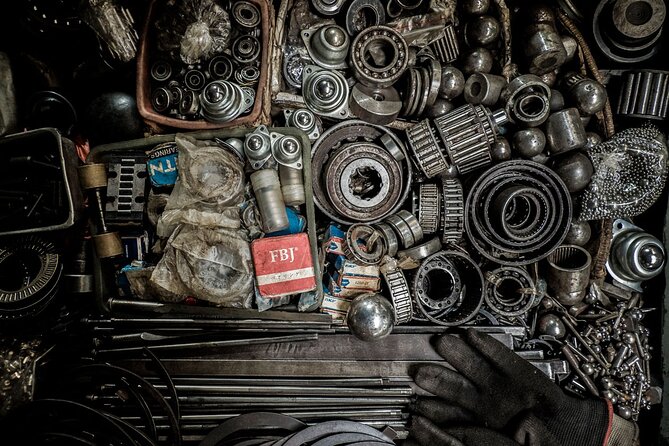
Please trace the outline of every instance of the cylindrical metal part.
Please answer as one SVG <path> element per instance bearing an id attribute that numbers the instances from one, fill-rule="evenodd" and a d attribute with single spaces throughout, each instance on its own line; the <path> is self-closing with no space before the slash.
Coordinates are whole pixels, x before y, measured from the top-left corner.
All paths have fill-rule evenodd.
<path id="1" fill-rule="evenodd" d="M 625 74 L 619 98 L 617 111 L 618 115 L 630 118 L 645 119 L 662 120 L 667 117 L 669 109 L 669 72 L 665 71 L 642 70 L 629 72 Z"/>
<path id="2" fill-rule="evenodd" d="M 106 164 L 100 163 L 95 164 L 86 164 L 78 167 L 79 178 L 82 189 L 86 191 L 91 189 L 102 188 L 107 188 L 107 169 Z"/>
<path id="3" fill-rule="evenodd" d="M 115 232 L 108 232 L 95 235 L 92 236 L 96 252 L 99 258 L 103 259 L 121 256 L 125 251 L 119 234 Z"/>
<path id="4" fill-rule="evenodd" d="M 396 89 L 392 87 L 382 88 L 370 88 L 358 82 L 351 90 L 349 105 L 353 114 L 364 121 L 374 124 L 381 125 L 387 125 L 394 121 L 398 116 L 402 108 L 402 101 Z"/>
<path id="5" fill-rule="evenodd" d="M 541 75 L 559 68 L 563 64 L 567 58 L 567 53 L 560 36 L 556 29 L 555 22 L 555 17 L 551 8 L 545 5 L 539 4 L 531 4 L 527 11 L 527 17 L 530 23 L 525 30 L 524 48 L 524 52 L 529 62 L 529 72 L 533 74 Z"/>
<path id="6" fill-rule="evenodd" d="M 285 204 L 288 206 L 300 206 L 306 202 L 303 178 L 303 170 L 283 165 L 279 165 L 279 174 L 281 186 L 281 190 Z"/>
<path id="7" fill-rule="evenodd" d="M 331 24 L 323 26 L 314 32 L 310 37 L 309 43 L 311 51 L 310 54 L 317 65 L 327 68 L 337 68 L 345 61 L 349 51 L 350 42 L 349 37 L 345 29 L 337 25 Z"/>
<path id="8" fill-rule="evenodd" d="M 568 306 L 574 305 L 582 301 L 585 296 L 589 282 L 592 260 L 589 252 L 580 246 L 574 245 L 561 245 L 547 258 L 548 271 L 547 272 L 547 284 L 552 291 L 556 299 L 562 304 Z"/>
<path id="9" fill-rule="evenodd" d="M 549 149 L 552 155 L 566 152 L 584 147 L 587 141 L 586 131 L 577 108 L 570 108 L 553 113 L 549 116 L 546 128 L 546 135 Z"/>
<path id="10" fill-rule="evenodd" d="M 629 281 L 644 281 L 653 278 L 661 272 L 665 262 L 665 251 L 661 242 L 655 237 L 639 229 L 631 229 L 622 232 L 620 236 L 614 236 L 610 257 L 607 266 L 616 276 Z M 614 232 L 617 225 L 622 224 L 620 220 L 615 220 L 614 225 Z"/>
<path id="11" fill-rule="evenodd" d="M 263 229 L 266 232 L 275 232 L 287 228 L 289 223 L 278 174 L 276 170 L 272 169 L 262 169 L 251 174 L 250 178 L 253 189 L 261 216 Z"/>
<path id="12" fill-rule="evenodd" d="M 384 221 L 394 229 L 399 237 L 402 247 L 409 248 L 420 242 L 423 238 L 423 231 L 416 217 L 406 210 L 402 210 L 396 214 L 390 216 Z"/>
<path id="13" fill-rule="evenodd" d="M 490 107 L 494 105 L 498 102 L 502 91 L 506 86 L 506 80 L 503 76 L 481 73 L 474 73 L 467 79 L 464 90 L 464 95 L 465 101 L 471 104 L 481 104 Z"/>
<path id="14" fill-rule="evenodd" d="M 350 53 L 351 57 L 350 63 L 353 73 L 358 81 L 365 85 L 375 88 L 382 88 L 389 87 L 401 77 L 408 66 L 409 58 L 409 51 L 407 43 L 402 35 L 393 29 L 385 26 L 373 26 L 359 33 L 354 39 Z M 379 53 L 385 55 L 381 62 L 374 62 L 374 56 Z"/>

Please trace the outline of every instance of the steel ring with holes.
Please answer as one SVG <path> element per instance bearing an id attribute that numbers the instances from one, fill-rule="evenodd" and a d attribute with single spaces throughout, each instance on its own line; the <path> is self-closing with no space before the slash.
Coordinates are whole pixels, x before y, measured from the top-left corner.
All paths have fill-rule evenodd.
<path id="1" fill-rule="evenodd" d="M 237 0 L 232 7 L 232 17 L 242 28 L 254 28 L 260 25 L 261 19 L 261 14 L 257 6 L 250 2 L 242 0 Z"/>
<path id="2" fill-rule="evenodd" d="M 359 263 L 368 264 L 379 264 L 386 252 L 382 238 L 382 234 L 372 226 L 365 224 L 354 224 L 348 230 L 346 234 L 346 242 L 344 248 L 344 252 L 347 257 Z"/>
<path id="3" fill-rule="evenodd" d="M 494 313 L 504 316 L 511 317 L 519 316 L 526 313 L 532 306 L 535 300 L 536 295 L 534 282 L 528 273 L 524 269 L 509 266 L 496 269 L 486 274 L 486 279 L 485 302 Z"/>
<path id="4" fill-rule="evenodd" d="M 383 88 L 388 87 L 397 81 L 407 69 L 409 60 L 408 46 L 401 34 L 391 28 L 384 26 L 371 26 L 357 35 L 352 44 L 351 55 L 351 64 L 355 77 L 363 84 L 373 88 Z"/>

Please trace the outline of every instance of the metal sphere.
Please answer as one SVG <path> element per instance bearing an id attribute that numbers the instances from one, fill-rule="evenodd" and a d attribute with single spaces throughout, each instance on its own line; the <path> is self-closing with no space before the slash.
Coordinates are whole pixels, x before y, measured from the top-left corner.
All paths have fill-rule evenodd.
<path id="1" fill-rule="evenodd" d="M 574 86 L 569 92 L 580 112 L 587 115 L 593 115 L 603 110 L 607 101 L 607 93 L 605 87 L 597 81 L 590 79 L 585 79 Z"/>
<path id="2" fill-rule="evenodd" d="M 500 34 L 501 27 L 499 21 L 494 17 L 487 15 L 483 15 L 474 18 L 466 24 L 465 33 L 467 44 L 472 47 L 481 46 L 486 46 L 496 41 Z"/>
<path id="3" fill-rule="evenodd" d="M 591 149 L 598 145 L 602 142 L 602 139 L 600 135 L 594 132 L 587 132 L 586 135 L 586 143 L 584 147 L 586 151 Z"/>
<path id="4" fill-rule="evenodd" d="M 466 74 L 472 74 L 477 72 L 484 73 L 489 73 L 492 69 L 494 61 L 493 55 L 488 49 L 482 48 L 477 48 L 465 56 L 463 60 L 463 72 Z"/>
<path id="5" fill-rule="evenodd" d="M 490 6 L 490 0 L 465 0 L 461 3 L 463 10 L 466 14 L 477 15 L 485 14 L 488 10 Z"/>
<path id="6" fill-rule="evenodd" d="M 456 166 L 454 164 L 450 164 L 447 170 L 444 171 L 439 174 L 440 177 L 446 179 L 453 179 L 458 177 L 459 173 Z"/>
<path id="7" fill-rule="evenodd" d="M 335 47 L 339 47 L 345 44 L 347 39 L 347 36 L 343 29 L 337 26 L 329 26 L 324 32 L 323 37 L 327 43 Z"/>
<path id="8" fill-rule="evenodd" d="M 513 135 L 512 144 L 515 151 L 520 155 L 526 158 L 531 158 L 542 153 L 544 150 L 546 143 L 546 137 L 543 131 L 538 128 L 531 128 L 518 131 Z"/>
<path id="9" fill-rule="evenodd" d="M 635 343 L 636 341 L 636 337 L 634 334 L 634 333 L 627 332 L 622 335 L 622 339 L 621 339 L 623 343 L 631 345 Z"/>
<path id="10" fill-rule="evenodd" d="M 595 367 L 590 363 L 583 363 L 581 366 L 581 370 L 582 370 L 584 374 L 589 375 L 593 375 L 595 372 Z"/>
<path id="11" fill-rule="evenodd" d="M 251 135 L 246 142 L 246 143 L 249 149 L 255 151 L 259 150 L 262 146 L 263 145 L 263 141 L 261 137 L 257 135 Z"/>
<path id="12" fill-rule="evenodd" d="M 575 245 L 582 246 L 586 245 L 590 240 L 592 233 L 590 223 L 587 221 L 572 221 L 568 232 L 564 242 L 566 244 L 571 244 Z"/>
<path id="13" fill-rule="evenodd" d="M 491 154 L 493 161 L 498 162 L 506 161 L 511 159 L 512 153 L 511 146 L 506 138 L 499 138 L 496 142 L 491 145 Z"/>
<path id="14" fill-rule="evenodd" d="M 237 138 L 229 138 L 224 141 L 228 144 L 233 148 L 239 153 L 243 153 L 243 142 L 241 139 Z"/>
<path id="15" fill-rule="evenodd" d="M 462 72 L 457 68 L 450 66 L 442 67 L 441 82 L 439 90 L 439 97 L 450 100 L 460 96 L 463 92 L 465 85 L 465 78 Z"/>
<path id="16" fill-rule="evenodd" d="M 443 98 L 438 98 L 433 105 L 427 108 L 425 113 L 427 118 L 436 118 L 444 115 L 448 113 L 454 109 L 454 105 L 448 100 Z"/>
<path id="17" fill-rule="evenodd" d="M 541 81 L 550 87 L 553 87 L 557 80 L 557 72 L 555 71 L 551 71 L 549 72 L 544 74 L 540 76 Z"/>
<path id="18" fill-rule="evenodd" d="M 327 79 L 323 79 L 318 82 L 316 86 L 316 92 L 319 98 L 324 99 L 328 99 L 332 97 L 335 93 L 335 86 L 332 81 Z"/>
<path id="19" fill-rule="evenodd" d="M 550 104 L 550 111 L 553 112 L 559 111 L 565 108 L 565 99 L 562 93 L 558 90 L 552 89 L 551 92 L 551 96 L 549 104 Z"/>
<path id="20" fill-rule="evenodd" d="M 560 318 L 556 315 L 548 313 L 544 315 L 539 319 L 538 324 L 538 329 L 540 334 L 551 336 L 557 339 L 562 339 L 566 334 L 566 329 L 564 324 Z"/>
<path id="21" fill-rule="evenodd" d="M 600 384 L 602 388 L 606 390 L 610 389 L 614 387 L 614 382 L 612 378 L 608 377 L 604 377 L 600 380 Z"/>
<path id="22" fill-rule="evenodd" d="M 580 152 L 572 152 L 558 159 L 553 165 L 553 169 L 563 181 L 570 192 L 574 193 L 583 190 L 589 183 L 592 177 L 594 170 L 591 160 L 584 154 Z"/>
<path id="23" fill-rule="evenodd" d="M 391 333 L 394 326 L 394 312 L 393 307 L 390 301 L 384 297 L 378 294 L 365 294 L 354 299 L 350 306 L 347 315 L 347 324 L 353 335 L 362 340 L 367 342 L 379 340 L 386 337 Z"/>
<path id="24" fill-rule="evenodd" d="M 664 254 L 661 249 L 657 246 L 653 244 L 648 244 L 641 248 L 639 255 L 639 262 L 641 266 L 645 269 L 650 271 L 654 271 L 662 267 L 664 263 Z"/>
<path id="25" fill-rule="evenodd" d="M 632 409 L 629 407 L 625 405 L 619 405 L 618 408 L 618 415 L 624 419 L 631 419 L 633 415 Z"/>

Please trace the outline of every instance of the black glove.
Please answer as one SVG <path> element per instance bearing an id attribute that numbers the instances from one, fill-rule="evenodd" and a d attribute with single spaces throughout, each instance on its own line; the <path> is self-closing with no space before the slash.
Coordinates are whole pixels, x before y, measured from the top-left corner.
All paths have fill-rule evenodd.
<path id="1" fill-rule="evenodd" d="M 421 365 L 416 370 L 415 381 L 420 387 L 442 399 L 440 400 L 418 398 L 412 410 L 440 425 L 466 422 L 472 419 L 490 429 L 512 432 L 517 441 L 523 444 L 557 444 L 565 446 L 602 446 L 610 428 L 611 413 L 607 404 L 602 400 L 584 400 L 568 396 L 553 382 L 540 371 L 490 336 L 471 329 L 461 338 L 443 336 L 438 339 L 435 347 L 437 351 L 458 372 L 436 365 Z M 445 445 L 478 444 L 474 442 L 451 443 L 434 439 L 426 443 L 420 438 L 431 438 L 434 423 L 426 424 L 417 416 L 412 431 L 413 436 L 427 446 Z M 505 446 L 512 443 L 487 443 L 480 440 L 479 445 L 498 444 Z"/>

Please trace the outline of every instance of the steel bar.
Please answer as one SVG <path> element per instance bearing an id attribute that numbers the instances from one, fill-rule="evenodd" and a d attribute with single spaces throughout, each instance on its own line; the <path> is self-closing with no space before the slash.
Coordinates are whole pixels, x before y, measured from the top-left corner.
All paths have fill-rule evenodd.
<path id="1" fill-rule="evenodd" d="M 263 406 L 277 406 L 281 405 L 294 406 L 292 405 L 313 406 L 323 405 L 336 406 L 367 405 L 372 406 L 395 405 L 404 405 L 408 404 L 413 400 L 409 397 L 299 397 L 295 396 L 289 397 L 283 396 L 279 397 L 265 396 L 223 396 L 201 397 L 185 396 L 187 397 L 179 397 L 180 404 L 203 405 L 205 404 L 222 406 L 235 405 L 252 407 Z M 101 396 L 99 397 L 92 397 L 93 400 L 107 403 L 120 402 L 119 398 L 114 396 Z"/>
<path id="2" fill-rule="evenodd" d="M 410 386 L 399 386 L 387 388 L 364 388 L 342 387 L 281 386 L 279 385 L 275 386 L 271 385 L 261 386 L 207 385 L 200 386 L 186 385 L 176 385 L 176 390 L 182 395 L 204 394 L 208 396 L 212 396 L 216 394 L 233 395 L 248 394 L 271 395 L 325 396 L 384 396 L 388 397 L 401 396 L 410 396 L 415 394 Z M 109 390 L 116 389 L 116 386 L 110 385 L 104 385 L 101 390 Z M 164 385 L 154 385 L 159 390 L 165 390 L 168 388 Z"/>

